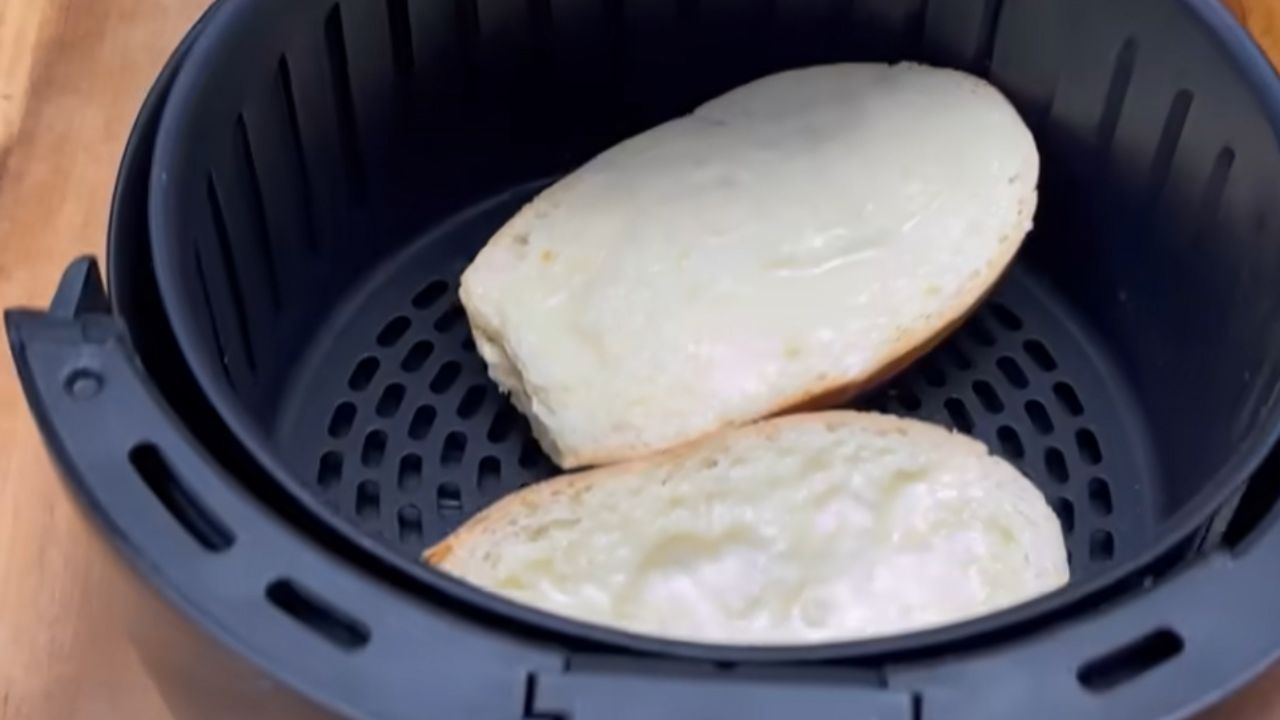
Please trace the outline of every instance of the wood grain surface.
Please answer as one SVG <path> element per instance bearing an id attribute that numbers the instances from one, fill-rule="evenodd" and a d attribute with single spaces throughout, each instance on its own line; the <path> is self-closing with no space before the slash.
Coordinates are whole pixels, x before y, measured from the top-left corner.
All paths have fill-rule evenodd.
<path id="1" fill-rule="evenodd" d="M 45 305 L 66 262 L 77 254 L 102 252 L 110 192 L 126 135 L 146 90 L 173 46 L 209 0 L 0 0 L 0 306 Z M 6 352 L 0 372 L 0 720 L 166 720 L 169 716 L 118 631 L 112 610 L 117 596 L 85 525 L 63 492 L 31 420 Z M 1280 718 L 1280 672 L 1279 668 L 1213 713 L 1213 718 Z M 1280 58 L 1280 0 L 1226 0 L 1276 58 Z"/>
<path id="2" fill-rule="evenodd" d="M 0 307 L 46 304 L 64 265 L 77 254 L 102 252 L 110 194 L 126 135 L 147 89 L 173 46 L 206 5 L 208 0 L 0 0 L 0 143 L 16 134 L 0 177 Z M 0 371 L 0 718 L 6 720 L 163 720 L 169 716 L 120 635 L 112 608 L 117 596 L 110 584 L 115 576 L 103 571 L 99 546 L 62 490 L 29 415 L 6 350 Z M 15 39 L 36 56 L 16 59 Z M 23 108 L 20 126 L 9 110 Z"/>

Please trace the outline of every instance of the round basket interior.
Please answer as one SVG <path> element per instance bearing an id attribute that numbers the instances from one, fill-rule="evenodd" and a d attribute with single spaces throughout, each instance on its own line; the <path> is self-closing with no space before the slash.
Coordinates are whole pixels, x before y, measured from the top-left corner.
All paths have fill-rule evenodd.
<path id="1" fill-rule="evenodd" d="M 163 302 L 186 360 L 213 406 L 242 445 L 325 523 L 403 564 L 496 498 L 555 473 L 518 415 L 489 381 L 456 298 L 457 277 L 494 230 L 547 183 L 617 141 L 682 113 L 729 88 L 776 70 L 825 62 L 913 60 L 959 67 L 987 77 L 1011 98 L 1037 136 L 1043 167 L 1037 223 L 1014 267 L 968 323 L 931 354 L 857 405 L 934 420 L 979 438 L 1024 471 L 1043 491 L 1063 523 L 1075 589 L 1122 575 L 1126 566 L 1183 540 L 1245 473 L 1238 460 L 1256 453 L 1260 418 L 1277 388 L 1280 244 L 1264 242 L 1275 223 L 1276 140 L 1246 79 L 1234 71 L 1219 38 L 1186 2 L 1063 0 L 932 2 L 917 0 L 393 0 L 310 3 L 225 0 L 208 19 L 164 112 L 152 176 L 152 251 Z"/>

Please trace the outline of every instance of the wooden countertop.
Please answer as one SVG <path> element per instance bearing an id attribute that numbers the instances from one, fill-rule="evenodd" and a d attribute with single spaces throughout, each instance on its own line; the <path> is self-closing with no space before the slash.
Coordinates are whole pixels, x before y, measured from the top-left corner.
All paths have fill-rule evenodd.
<path id="1" fill-rule="evenodd" d="M 209 0 L 0 0 L 0 307 L 46 304 L 65 264 L 76 255 L 102 251 L 109 199 L 125 137 L 144 94 L 173 46 L 207 4 Z M 65 495 L 44 451 L 5 353 L 0 376 L 0 720 L 165 720 L 169 715 L 116 629 L 112 607 L 115 596 L 88 531 Z M 1280 718 L 1280 669 L 1275 670 L 1214 714 L 1218 718 Z M 1280 58 L 1280 0 L 1226 0 L 1276 58 Z"/>

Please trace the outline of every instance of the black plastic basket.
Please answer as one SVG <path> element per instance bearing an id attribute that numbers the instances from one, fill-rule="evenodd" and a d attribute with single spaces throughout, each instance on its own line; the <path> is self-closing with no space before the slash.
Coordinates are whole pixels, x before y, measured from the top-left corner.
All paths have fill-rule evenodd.
<path id="1" fill-rule="evenodd" d="M 1143 717 L 1190 712 L 1232 689 L 1280 652 L 1280 585 L 1271 578 L 1280 540 L 1267 518 L 1280 485 L 1264 463 L 1280 428 L 1280 79 L 1216 0 L 235 0 L 221 0 L 185 41 L 144 108 L 123 165 L 111 227 L 108 298 L 89 260 L 73 265 L 49 312 L 12 311 L 7 318 L 19 372 L 48 442 L 90 515 L 158 597 L 136 621 L 135 639 L 171 704 L 191 713 L 334 711 L 370 717 L 1028 717 Z M 782 68 L 845 60 L 923 61 L 976 71 L 1006 91 L 1035 133 L 1042 154 L 1041 209 L 1020 258 L 986 304 L 942 346 L 859 405 L 940 421 L 980 438 L 1035 480 L 1061 518 L 1071 556 L 1072 584 L 1057 593 L 989 617 L 912 635 L 815 647 L 725 648 L 638 637 L 521 608 L 418 564 L 417 553 L 492 500 L 554 472 L 518 416 L 487 379 L 455 295 L 457 275 L 494 230 L 543 185 L 608 146 L 748 80 Z"/>

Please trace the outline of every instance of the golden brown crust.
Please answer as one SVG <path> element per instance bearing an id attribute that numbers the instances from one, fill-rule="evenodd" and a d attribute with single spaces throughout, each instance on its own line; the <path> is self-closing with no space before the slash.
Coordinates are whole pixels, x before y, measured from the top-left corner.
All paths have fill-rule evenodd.
<path id="1" fill-rule="evenodd" d="M 560 475 L 505 496 L 473 517 L 441 541 L 423 551 L 421 558 L 423 562 L 436 567 L 444 567 L 457 551 L 472 540 L 486 535 L 490 528 L 502 525 L 510 518 L 525 514 L 559 496 L 575 494 L 577 488 L 597 482 L 620 478 L 656 464 L 676 465 L 724 438 L 722 433 L 713 433 L 698 440 L 643 458 L 620 464 Z M 878 413 L 847 410 L 829 410 L 825 411 L 775 417 L 744 426 L 728 429 L 724 433 L 737 432 L 741 436 L 766 435 L 781 427 L 814 423 L 836 424 L 845 427 L 858 427 L 880 433 L 928 435 L 930 445 L 952 445 L 959 452 L 990 455 L 986 446 L 968 437 L 924 421 Z"/>

